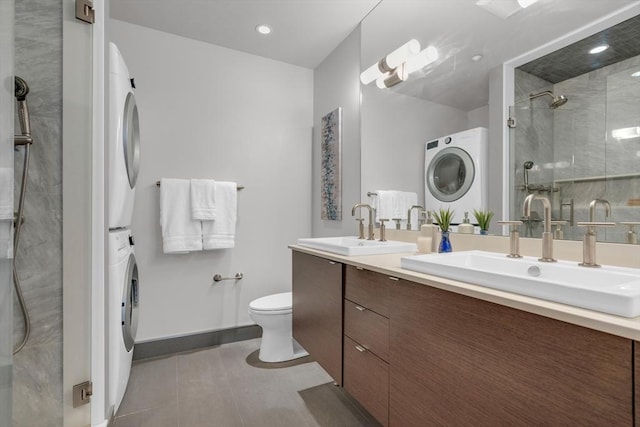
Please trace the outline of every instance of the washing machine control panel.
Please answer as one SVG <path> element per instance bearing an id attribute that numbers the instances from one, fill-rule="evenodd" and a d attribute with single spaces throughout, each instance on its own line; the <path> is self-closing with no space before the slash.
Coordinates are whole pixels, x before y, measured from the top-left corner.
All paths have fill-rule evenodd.
<path id="1" fill-rule="evenodd" d="M 450 144 L 452 142 L 452 138 L 450 137 L 446 137 L 444 141 L 446 145 L 447 144 Z"/>
<path id="2" fill-rule="evenodd" d="M 426 144 L 426 148 L 427 150 L 435 148 L 439 147 L 438 146 L 438 140 L 434 140 L 436 141 L 429 142 Z"/>
<path id="3" fill-rule="evenodd" d="M 133 235 L 129 235 L 128 237 L 130 246 L 134 246 L 135 245 L 135 241 Z"/>

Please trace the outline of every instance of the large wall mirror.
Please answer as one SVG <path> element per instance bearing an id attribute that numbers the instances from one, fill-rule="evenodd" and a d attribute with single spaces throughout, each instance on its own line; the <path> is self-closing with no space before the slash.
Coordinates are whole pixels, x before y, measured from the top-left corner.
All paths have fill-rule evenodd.
<path id="1" fill-rule="evenodd" d="M 489 128 L 489 157 L 485 172 L 488 177 L 489 209 L 496 213 L 496 218 L 521 219 L 522 194 L 538 190 L 536 186 L 558 186 L 557 180 L 578 177 L 562 175 L 567 170 L 550 177 L 548 167 L 563 162 L 549 156 L 534 158 L 531 153 L 536 150 L 525 138 L 514 138 L 510 145 L 504 143 L 512 133 L 533 134 L 525 116 L 531 113 L 528 95 L 533 92 L 568 92 L 570 88 L 552 81 L 529 88 L 518 79 L 515 93 L 508 94 L 509 78 L 505 86 L 504 64 L 542 46 L 564 44 L 556 49 L 570 45 L 579 39 L 575 34 L 591 31 L 580 38 L 592 35 L 639 14 L 640 1 L 610 0 L 603 2 L 585 2 L 581 0 L 541 0 L 523 9 L 519 1 L 433 0 L 383 0 L 362 22 L 361 64 L 363 70 L 412 38 L 418 39 L 423 48 L 434 46 L 440 55 L 436 61 L 408 75 L 406 80 L 390 88 L 380 89 L 374 84 L 362 85 L 361 124 L 361 200 L 372 200 L 367 194 L 386 189 L 417 192 L 419 204 L 424 205 L 425 143 L 443 136 L 478 127 Z M 572 122 L 544 142 L 559 154 L 568 152 L 559 141 L 569 134 L 572 138 L 563 142 L 575 149 L 585 142 L 585 148 L 573 151 L 572 161 L 577 162 L 588 159 L 594 143 L 588 143 L 575 133 L 581 122 L 591 124 L 591 119 L 575 110 L 588 101 L 581 95 L 554 110 L 550 106 L 552 98 L 542 95 L 531 100 L 534 115 L 573 109 L 572 119 L 552 118 L 543 126 L 546 131 L 564 120 Z M 624 66 L 608 65 L 612 71 L 605 80 L 611 91 L 604 101 L 608 109 L 603 128 L 592 133 L 603 139 L 606 131 L 623 128 L 612 115 L 613 110 L 628 111 L 632 117 L 638 118 L 638 80 L 621 76 Z M 569 194 L 568 183 L 565 190 L 548 193 L 554 204 L 554 219 L 561 219 L 560 205 L 573 198 L 574 222 L 583 220 L 577 195 Z M 606 188 L 618 187 L 626 203 L 639 198 L 637 181 L 623 181 L 610 177 L 603 180 Z M 624 143 L 630 150 L 615 154 L 638 172 L 638 139 L 627 138 Z M 622 145 L 601 147 L 605 161 L 600 177 L 621 166 L 612 156 Z M 617 82 L 622 79 L 635 83 L 635 112 L 631 112 L 613 92 L 624 92 L 629 103 L 633 103 L 630 89 L 620 89 Z M 508 104 L 524 116 L 515 129 L 507 129 Z M 622 241 L 626 235 L 623 226 L 602 235 L 600 240 Z M 637 215 L 618 216 L 624 209 L 613 209 L 612 221 L 640 221 Z M 575 184 L 572 189 L 586 199 L 607 198 L 601 191 L 588 195 L 585 189 L 576 190 Z M 565 225 L 565 238 L 581 239 L 583 232 Z M 535 236 L 541 226 L 533 219 L 522 232 Z M 529 188 L 523 191 L 524 165 L 527 160 L 535 164 L 528 170 Z M 523 68 L 515 71 L 515 76 L 536 75 Z M 592 170 L 591 166 L 576 165 L 573 170 Z M 561 210 L 564 219 L 568 214 L 568 205 Z M 640 207 L 630 208 L 625 211 L 637 212 Z M 625 66 L 635 60 L 624 58 Z M 615 172 L 620 176 L 635 172 Z M 432 211 L 440 206 L 424 206 Z M 587 125 L 581 132 L 589 132 L 591 128 Z M 599 206 L 598 221 L 603 215 Z M 547 136 L 540 132 L 538 140 Z M 572 61 L 565 58 L 565 67 Z"/>

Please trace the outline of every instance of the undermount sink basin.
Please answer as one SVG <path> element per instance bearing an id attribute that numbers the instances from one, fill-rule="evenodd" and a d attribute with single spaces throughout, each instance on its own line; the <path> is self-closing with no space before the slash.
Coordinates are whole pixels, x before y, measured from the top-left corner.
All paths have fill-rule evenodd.
<path id="1" fill-rule="evenodd" d="M 352 237 L 334 237 L 312 238 L 302 238 L 298 239 L 298 244 L 307 247 L 337 254 L 349 256 L 360 255 L 370 255 L 396 253 L 415 252 L 417 249 L 416 244 L 404 242 L 396 241 L 363 240 L 354 236 Z"/>
<path id="2" fill-rule="evenodd" d="M 533 257 L 509 258 L 503 254 L 479 251 L 464 251 L 451 253 L 410 256 L 401 258 L 401 268 L 524 295 L 626 317 L 640 317 L 640 269 L 605 266 L 598 268 L 587 268 L 578 266 L 577 262 L 559 261 L 555 263 L 544 263 Z"/>

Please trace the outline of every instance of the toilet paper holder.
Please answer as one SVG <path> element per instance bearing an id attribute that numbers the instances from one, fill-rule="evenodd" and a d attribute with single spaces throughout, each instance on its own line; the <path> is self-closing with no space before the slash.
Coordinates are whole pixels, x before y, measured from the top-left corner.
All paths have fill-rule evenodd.
<path id="1" fill-rule="evenodd" d="M 214 282 L 219 282 L 225 280 L 239 280 L 243 279 L 243 273 L 236 273 L 236 275 L 232 277 L 224 277 L 220 274 L 215 274 L 213 277 Z"/>

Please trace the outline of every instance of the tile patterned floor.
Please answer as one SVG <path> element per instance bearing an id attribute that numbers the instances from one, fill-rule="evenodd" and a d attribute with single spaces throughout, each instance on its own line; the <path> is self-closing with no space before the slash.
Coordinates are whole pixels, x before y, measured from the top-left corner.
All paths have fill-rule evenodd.
<path id="1" fill-rule="evenodd" d="M 259 348 L 260 338 L 160 358 L 137 361 L 133 365 L 127 390 L 115 420 L 115 427 L 200 427 L 209 426 L 232 427 L 269 426 L 280 427 L 341 427 L 378 426 L 376 422 L 339 388 L 334 386 L 332 380 L 315 361 L 276 369 L 265 369 L 250 361 L 255 360 L 255 351 Z"/>

